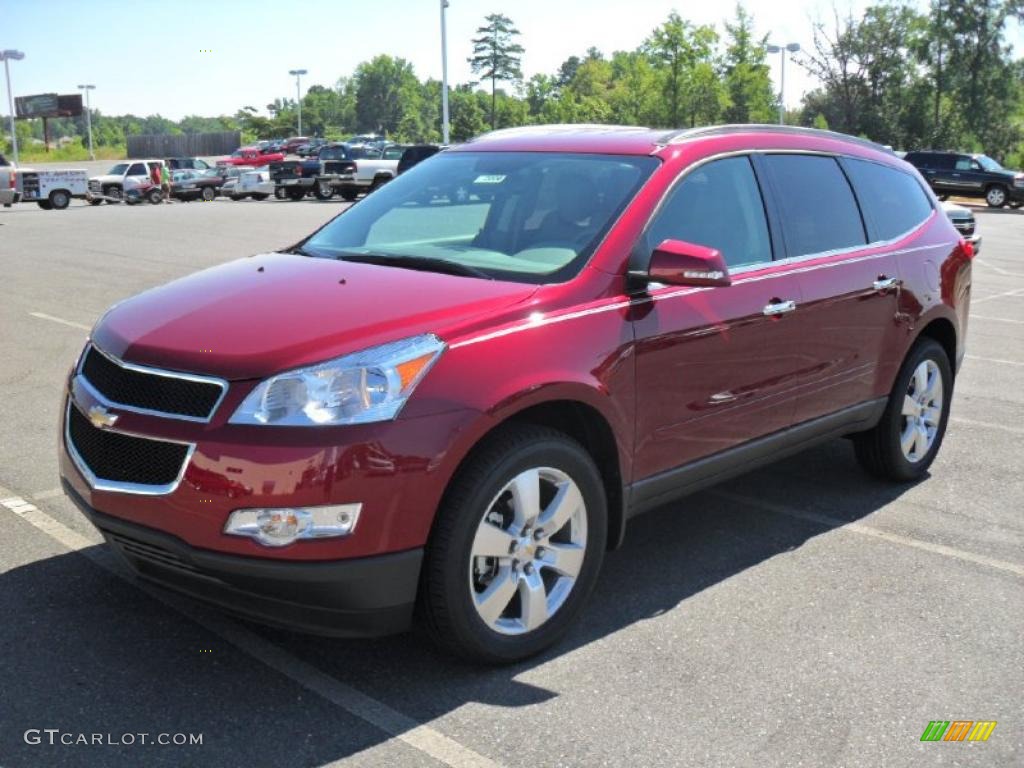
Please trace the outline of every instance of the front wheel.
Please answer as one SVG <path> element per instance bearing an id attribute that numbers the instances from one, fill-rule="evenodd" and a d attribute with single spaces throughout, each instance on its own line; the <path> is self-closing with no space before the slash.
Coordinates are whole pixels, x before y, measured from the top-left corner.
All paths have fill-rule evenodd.
<path id="1" fill-rule="evenodd" d="M 941 445 L 947 425 L 953 386 L 952 364 L 943 347 L 933 339 L 923 338 L 914 345 L 901 368 L 880 421 L 873 429 L 855 436 L 854 443 L 858 460 L 868 472 L 880 478 L 901 482 L 916 480 L 923 476 L 933 461 Z"/>
<path id="2" fill-rule="evenodd" d="M 203 201 L 208 202 L 213 201 L 216 196 L 216 191 L 211 187 L 203 187 L 201 194 Z"/>
<path id="3" fill-rule="evenodd" d="M 149 191 L 146 196 L 149 203 L 154 205 L 159 204 L 163 201 L 163 196 L 161 190 L 153 188 Z"/>
<path id="4" fill-rule="evenodd" d="M 482 445 L 454 480 L 443 501 L 426 553 L 420 592 L 420 612 L 425 629 L 437 644 L 461 657 L 489 663 L 508 663 L 536 654 L 560 638 L 577 617 L 596 582 L 603 557 L 607 534 L 607 511 L 603 482 L 593 459 L 580 444 L 558 431 L 544 427 L 518 425 L 505 428 Z"/>
<path id="5" fill-rule="evenodd" d="M 989 207 L 999 208 L 1005 205 L 1007 201 L 1007 193 L 1005 188 L 999 185 L 993 185 L 988 188 L 985 197 L 986 202 Z"/>

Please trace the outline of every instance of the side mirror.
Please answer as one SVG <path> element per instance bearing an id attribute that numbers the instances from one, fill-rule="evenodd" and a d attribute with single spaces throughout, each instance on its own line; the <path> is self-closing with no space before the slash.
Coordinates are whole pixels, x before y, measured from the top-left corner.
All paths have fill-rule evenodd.
<path id="1" fill-rule="evenodd" d="M 653 250 L 647 277 L 648 281 L 674 285 L 702 287 L 715 286 L 725 287 L 731 285 L 731 279 L 723 257 L 718 250 L 709 247 L 677 240 L 665 240 Z"/>

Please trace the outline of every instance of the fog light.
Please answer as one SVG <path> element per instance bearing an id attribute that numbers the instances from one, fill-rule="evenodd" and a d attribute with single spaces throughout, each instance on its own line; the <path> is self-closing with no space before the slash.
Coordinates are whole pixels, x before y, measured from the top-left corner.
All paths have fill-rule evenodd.
<path id="1" fill-rule="evenodd" d="M 267 546 L 285 546 L 297 540 L 346 536 L 354 530 L 361 508 L 361 503 L 298 508 L 267 509 L 263 508 L 233 510 L 224 528 L 225 534 L 250 537 Z"/>

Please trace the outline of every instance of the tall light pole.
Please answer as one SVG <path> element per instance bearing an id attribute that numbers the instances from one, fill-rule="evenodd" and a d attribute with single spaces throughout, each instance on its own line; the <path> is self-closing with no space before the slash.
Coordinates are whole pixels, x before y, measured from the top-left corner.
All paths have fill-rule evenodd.
<path id="1" fill-rule="evenodd" d="M 91 161 L 95 159 L 93 148 L 93 138 L 91 128 L 91 107 L 89 94 L 90 90 L 94 90 L 96 86 L 91 84 L 79 84 L 77 87 L 85 92 L 86 105 L 87 128 L 89 153 Z"/>
<path id="2" fill-rule="evenodd" d="M 297 135 L 302 137 L 301 93 L 301 88 L 300 84 L 301 76 L 307 74 L 307 69 L 295 69 L 289 71 L 289 74 L 296 77 L 297 109 L 298 109 L 298 130 Z"/>
<path id="3" fill-rule="evenodd" d="M 0 51 L 0 58 L 4 61 L 9 108 L 9 113 L 12 147 L 12 151 L 14 163 L 18 164 L 18 150 L 15 123 L 15 115 L 13 95 L 11 85 L 9 66 L 9 60 L 22 60 L 26 56 L 23 52 L 11 49 Z"/>
<path id="4" fill-rule="evenodd" d="M 784 124 L 785 102 L 784 104 L 785 86 L 785 61 L 787 52 L 794 53 L 799 51 L 800 47 L 799 43 L 790 43 L 783 46 L 770 44 L 766 46 L 766 51 L 770 54 L 780 53 L 781 66 L 780 83 L 779 108 L 779 125 Z"/>
<path id="5" fill-rule="evenodd" d="M 440 0 L 441 26 L 442 70 L 442 130 L 443 144 L 447 145 L 450 141 L 449 101 L 448 90 L 447 61 L 446 24 L 446 10 L 449 5 L 448 0 Z"/>

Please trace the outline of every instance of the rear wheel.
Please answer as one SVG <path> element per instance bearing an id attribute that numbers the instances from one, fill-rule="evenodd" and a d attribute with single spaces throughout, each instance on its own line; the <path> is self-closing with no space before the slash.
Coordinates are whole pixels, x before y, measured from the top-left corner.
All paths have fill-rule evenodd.
<path id="1" fill-rule="evenodd" d="M 318 182 L 315 187 L 315 195 L 318 200 L 330 200 L 334 195 L 334 191 L 330 184 L 323 182 Z"/>
<path id="2" fill-rule="evenodd" d="M 293 201 L 301 201 L 305 196 L 305 190 L 301 189 L 289 189 L 287 192 L 287 196 L 289 200 Z"/>
<path id="3" fill-rule="evenodd" d="M 89 202 L 90 205 L 95 206 L 102 204 L 103 200 L 101 199 L 90 199 Z"/>
<path id="4" fill-rule="evenodd" d="M 146 194 L 146 198 L 149 203 L 154 205 L 159 204 L 163 201 L 163 196 L 161 190 L 157 189 L 152 189 Z"/>
<path id="5" fill-rule="evenodd" d="M 285 200 L 287 197 L 287 190 L 283 187 L 276 187 L 274 194 L 275 198 L 279 200 Z"/>
<path id="6" fill-rule="evenodd" d="M 252 196 L 254 200 L 260 201 L 265 200 L 270 196 L 265 193 L 257 193 Z"/>
<path id="7" fill-rule="evenodd" d="M 70 194 L 64 190 L 55 190 L 49 194 L 49 201 L 54 210 L 64 210 L 69 206 L 71 199 Z"/>
<path id="8" fill-rule="evenodd" d="M 341 197 L 346 201 L 350 202 L 355 200 L 358 194 L 358 190 L 354 188 L 341 188 L 340 193 Z"/>
<path id="9" fill-rule="evenodd" d="M 489 439 L 462 469 L 445 496 L 427 548 L 420 593 L 420 610 L 425 628 L 435 642 L 459 656 L 491 663 L 511 662 L 533 655 L 557 640 L 575 620 L 597 580 L 607 537 L 607 513 L 603 482 L 592 458 L 576 441 L 553 429 L 515 424 Z"/>
<path id="10" fill-rule="evenodd" d="M 986 191 L 985 199 L 988 207 L 999 208 L 1006 204 L 1008 195 L 1005 187 L 997 184 L 989 187 Z"/>
<path id="11" fill-rule="evenodd" d="M 44 210 L 50 210 L 53 208 L 52 203 L 48 200 L 40 200 L 36 202 L 39 207 Z"/>
<path id="12" fill-rule="evenodd" d="M 202 199 L 207 202 L 215 200 L 216 195 L 216 191 L 211 187 L 203 187 L 201 194 Z"/>
<path id="13" fill-rule="evenodd" d="M 879 422 L 873 429 L 855 436 L 854 443 L 858 460 L 867 471 L 880 478 L 898 481 L 914 481 L 924 475 L 937 454 L 942 442 L 947 424 L 953 385 L 952 366 L 944 348 L 932 338 L 922 338 L 912 348 L 899 372 L 885 410 Z"/>

